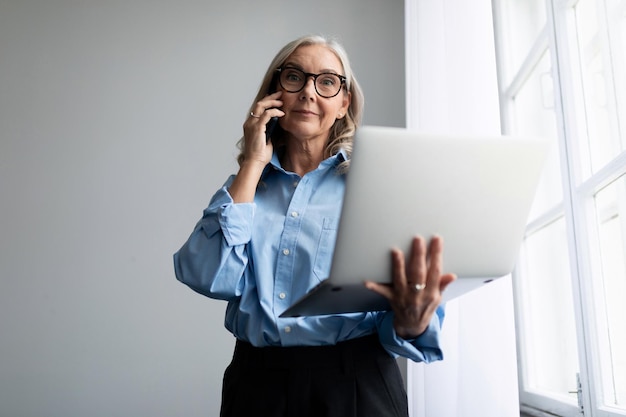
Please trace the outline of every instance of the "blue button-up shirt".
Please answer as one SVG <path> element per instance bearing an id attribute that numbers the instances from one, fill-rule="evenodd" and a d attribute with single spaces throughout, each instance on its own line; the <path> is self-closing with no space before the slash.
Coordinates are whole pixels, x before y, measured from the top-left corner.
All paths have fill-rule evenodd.
<path id="1" fill-rule="evenodd" d="M 174 256 L 176 278 L 196 291 L 209 297 L 228 301 L 224 326 L 237 338 L 257 346 L 283 346 L 328 345 L 378 332 L 382 346 L 393 356 L 401 355 L 416 361 L 431 361 L 443 358 L 438 337 L 444 310 L 439 307 L 427 330 L 417 338 L 409 341 L 396 336 L 393 326 L 393 312 L 373 312 L 287 318 L 279 317 L 289 306 L 326 278 L 329 274 L 345 187 L 345 175 L 338 173 L 337 166 L 347 157 L 341 152 L 321 162 L 317 169 L 301 177 L 282 168 L 276 154 L 263 172 L 253 203 L 235 204 L 228 192 L 233 176 L 217 191 L 188 240 Z"/>

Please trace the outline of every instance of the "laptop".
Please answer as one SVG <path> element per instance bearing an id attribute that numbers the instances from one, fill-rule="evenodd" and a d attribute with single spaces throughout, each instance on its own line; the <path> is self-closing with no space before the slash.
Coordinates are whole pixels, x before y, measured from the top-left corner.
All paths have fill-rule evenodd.
<path id="1" fill-rule="evenodd" d="M 436 234 L 444 239 L 443 271 L 457 274 L 457 280 L 448 286 L 443 295 L 443 302 L 453 299 L 512 272 L 517 260 L 529 213 L 547 153 L 548 143 L 546 139 L 502 136 L 486 137 L 467 137 L 432 135 L 399 128 L 365 126 L 358 129 L 354 143 L 351 165 L 346 180 L 346 189 L 329 277 L 286 310 L 280 317 L 291 317 L 355 312 L 387 310 L 391 307 L 385 298 L 365 288 L 364 281 L 369 280 L 391 284 L 391 248 L 398 247 L 408 255 L 413 236 L 420 235 L 427 239 Z"/>

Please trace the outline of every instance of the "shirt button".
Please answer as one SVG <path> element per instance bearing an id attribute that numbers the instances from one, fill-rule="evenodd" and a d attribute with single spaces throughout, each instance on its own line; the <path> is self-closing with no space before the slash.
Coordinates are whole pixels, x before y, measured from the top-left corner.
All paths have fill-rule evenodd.
<path id="1" fill-rule="evenodd" d="M 290 326 L 286 326 L 284 329 L 286 333 L 290 333 L 292 329 L 291 328 Z"/>
<path id="2" fill-rule="evenodd" d="M 289 255 L 290 253 L 289 249 L 283 249 L 282 253 L 285 255 Z"/>
<path id="3" fill-rule="evenodd" d="M 279 298 L 281 299 L 285 299 L 286 298 L 286 294 L 282 292 L 279 294 Z"/>
<path id="4" fill-rule="evenodd" d="M 296 188 L 298 186 L 299 182 L 297 181 L 296 180 L 293 184 L 293 187 Z"/>
<path id="5" fill-rule="evenodd" d="M 291 211 L 291 215 L 293 218 L 297 218 L 298 217 L 298 213 L 297 211 L 293 211 L 292 213 Z"/>

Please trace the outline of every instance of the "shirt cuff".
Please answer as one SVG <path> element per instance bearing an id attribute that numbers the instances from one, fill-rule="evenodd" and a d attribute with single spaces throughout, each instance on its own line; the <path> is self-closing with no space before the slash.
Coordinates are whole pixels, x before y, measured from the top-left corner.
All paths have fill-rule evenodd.
<path id="1" fill-rule="evenodd" d="M 381 343 L 388 352 L 395 357 L 402 356 L 417 362 L 425 362 L 427 363 L 443 359 L 443 354 L 440 344 L 440 338 L 441 326 L 445 312 L 442 306 L 439 306 L 428 327 L 421 335 L 414 339 L 407 340 L 398 336 L 393 326 L 394 316 L 393 312 L 386 312 L 379 327 L 379 335 Z"/>
<path id="2" fill-rule="evenodd" d="M 252 228 L 256 205 L 255 203 L 234 203 L 225 186 L 216 195 L 211 205 L 216 209 L 219 223 L 227 245 L 231 247 L 246 244 L 250 241 L 252 233 Z"/>

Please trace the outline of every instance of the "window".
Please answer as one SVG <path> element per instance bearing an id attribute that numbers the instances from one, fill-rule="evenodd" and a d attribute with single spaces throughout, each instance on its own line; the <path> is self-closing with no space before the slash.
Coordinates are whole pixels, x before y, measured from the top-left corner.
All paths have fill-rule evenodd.
<path id="1" fill-rule="evenodd" d="M 525 407 L 565 416 L 626 416 L 626 236 L 626 0 L 493 0 L 502 126 L 504 134 L 542 136 L 553 145 L 531 213 L 520 258 L 514 276 L 521 402 Z"/>

